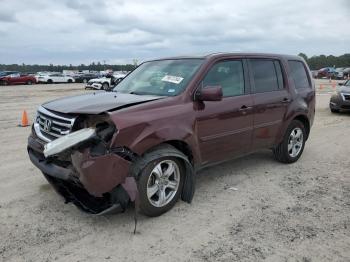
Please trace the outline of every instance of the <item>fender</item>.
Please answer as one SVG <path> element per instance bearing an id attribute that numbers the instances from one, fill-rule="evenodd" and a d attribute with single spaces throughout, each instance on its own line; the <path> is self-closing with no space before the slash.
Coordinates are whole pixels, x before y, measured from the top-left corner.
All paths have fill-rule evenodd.
<path id="1" fill-rule="evenodd" d="M 284 120 L 279 132 L 276 137 L 275 144 L 276 145 L 278 145 L 283 139 L 286 131 L 291 122 L 296 118 L 301 116 L 302 117 L 306 118 L 309 122 L 310 125 L 310 120 L 308 115 L 309 113 L 306 108 L 306 110 L 302 111 L 297 111 L 286 113 L 285 120 Z"/>
<path id="2" fill-rule="evenodd" d="M 197 149 L 198 147 L 198 142 L 194 135 L 194 131 L 184 126 L 168 126 L 155 130 L 149 128 L 143 125 L 130 128 L 133 130 L 129 130 L 129 128 L 121 130 L 115 137 L 114 141 L 112 143 L 119 146 L 122 144 L 123 146 L 127 147 L 135 153 L 139 155 L 142 155 L 149 150 L 163 143 L 170 141 L 180 141 L 185 143 L 191 150 L 194 163 L 200 163 L 200 155 Z M 133 134 L 137 133 L 137 135 Z"/>

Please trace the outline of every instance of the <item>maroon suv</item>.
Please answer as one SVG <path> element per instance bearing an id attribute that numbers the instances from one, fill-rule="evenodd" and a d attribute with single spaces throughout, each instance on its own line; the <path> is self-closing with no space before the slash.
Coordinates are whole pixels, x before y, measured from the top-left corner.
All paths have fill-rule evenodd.
<path id="1" fill-rule="evenodd" d="M 310 72 L 303 59 L 297 56 L 262 54 L 241 54 L 221 53 L 200 57 L 175 57 L 144 62 L 125 78 L 110 92 L 100 91 L 51 101 L 40 107 L 28 141 L 28 153 L 33 164 L 39 168 L 58 193 L 81 209 L 94 214 L 104 214 L 114 211 L 123 211 L 129 203 L 135 201 L 135 205 L 146 215 L 157 216 L 169 210 L 179 198 L 190 203 L 194 194 L 196 170 L 261 149 L 271 148 L 276 159 L 284 163 L 293 163 L 301 156 L 313 122 L 315 110 L 315 91 Z"/>

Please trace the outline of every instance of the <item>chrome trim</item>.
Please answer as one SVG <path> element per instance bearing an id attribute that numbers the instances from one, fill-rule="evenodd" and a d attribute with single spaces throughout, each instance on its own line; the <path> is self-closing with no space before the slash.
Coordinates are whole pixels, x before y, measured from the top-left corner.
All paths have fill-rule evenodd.
<path id="1" fill-rule="evenodd" d="M 38 109 L 38 111 L 42 113 L 52 117 L 55 118 L 60 119 L 65 121 L 69 121 L 71 124 L 72 126 L 74 122 L 76 118 L 77 117 L 71 118 L 65 118 L 58 115 L 54 114 L 43 107 L 41 105 Z"/>
<path id="2" fill-rule="evenodd" d="M 350 96 L 350 93 L 340 93 L 341 96 L 344 101 L 350 101 L 350 99 L 345 99 L 345 96 L 343 95 L 347 95 Z"/>
<path id="3" fill-rule="evenodd" d="M 53 141 L 47 136 L 50 136 L 56 138 L 66 135 L 70 133 L 74 124 L 76 117 L 68 118 L 57 115 L 53 113 L 41 106 L 38 109 L 37 114 L 34 125 L 34 129 L 39 138 L 47 142 Z M 45 122 L 45 120 L 50 120 L 52 124 L 57 126 L 51 126 L 50 132 L 43 129 L 43 126 Z M 60 122 L 60 120 L 64 121 L 65 122 Z M 62 129 L 59 128 L 62 127 Z"/>
<path id="4" fill-rule="evenodd" d="M 51 140 L 46 137 L 42 134 L 40 130 L 40 126 L 39 123 L 34 123 L 34 129 L 37 136 L 42 140 L 46 142 L 51 142 Z"/>

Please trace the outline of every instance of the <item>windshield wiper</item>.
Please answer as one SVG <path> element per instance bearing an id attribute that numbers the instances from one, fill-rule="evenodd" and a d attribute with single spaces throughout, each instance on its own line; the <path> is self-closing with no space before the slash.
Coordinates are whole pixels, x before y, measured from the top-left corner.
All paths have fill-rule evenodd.
<path id="1" fill-rule="evenodd" d="M 154 94 L 146 92 L 142 92 L 132 91 L 133 92 L 129 92 L 128 94 L 139 95 L 154 95 Z"/>

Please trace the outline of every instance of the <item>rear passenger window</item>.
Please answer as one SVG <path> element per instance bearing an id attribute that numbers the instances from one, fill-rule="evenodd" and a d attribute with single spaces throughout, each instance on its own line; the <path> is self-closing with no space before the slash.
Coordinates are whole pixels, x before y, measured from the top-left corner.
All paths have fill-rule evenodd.
<path id="1" fill-rule="evenodd" d="M 202 84 L 204 88 L 208 86 L 221 86 L 223 91 L 223 97 L 235 96 L 244 94 L 244 77 L 242 61 L 238 60 L 233 60 L 231 61 L 225 61 L 219 62 L 212 67 L 207 74 L 204 79 Z"/>
<path id="2" fill-rule="evenodd" d="M 298 61 L 288 61 L 289 66 L 291 71 L 291 77 L 294 82 L 295 87 L 298 89 L 306 88 L 310 87 L 310 84 L 308 76 L 304 66 L 302 62 Z"/>
<path id="3" fill-rule="evenodd" d="M 280 64 L 278 61 L 263 59 L 249 59 L 250 63 L 254 82 L 254 92 L 256 93 L 269 92 L 278 90 L 283 88 L 283 76 Z"/>

